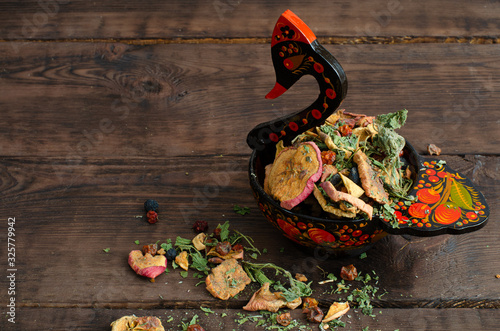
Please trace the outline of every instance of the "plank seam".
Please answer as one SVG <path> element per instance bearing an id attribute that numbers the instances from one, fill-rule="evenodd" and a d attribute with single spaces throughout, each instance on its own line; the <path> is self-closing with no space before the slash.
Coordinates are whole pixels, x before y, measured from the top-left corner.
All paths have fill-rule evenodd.
<path id="1" fill-rule="evenodd" d="M 358 36 L 354 37 L 342 36 L 324 36 L 318 37 L 318 41 L 323 44 L 338 45 L 388 44 L 419 44 L 424 43 L 447 44 L 500 44 L 500 37 L 496 36 L 472 36 L 468 37 L 458 36 Z M 52 39 L 0 39 L 0 42 L 46 43 L 120 43 L 134 45 L 180 44 L 267 44 L 271 42 L 271 38 L 256 37 L 254 38 L 153 38 L 145 39 L 123 38 L 74 38 Z"/>

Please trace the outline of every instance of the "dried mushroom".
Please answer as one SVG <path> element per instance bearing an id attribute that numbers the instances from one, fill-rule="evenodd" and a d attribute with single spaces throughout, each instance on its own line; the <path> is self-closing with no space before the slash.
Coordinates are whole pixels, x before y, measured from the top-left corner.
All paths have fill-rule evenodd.
<path id="1" fill-rule="evenodd" d="M 314 188 L 314 183 L 320 179 L 322 172 L 322 165 L 321 152 L 314 142 L 306 142 L 300 144 L 296 147 L 290 147 L 281 151 L 270 168 L 265 170 L 267 174 L 266 178 L 265 189 L 268 194 L 281 202 L 281 206 L 286 209 L 291 209 L 307 198 L 312 192 Z"/>
<path id="2" fill-rule="evenodd" d="M 187 251 L 183 251 L 175 257 L 175 263 L 181 267 L 183 269 L 187 271 L 189 267 L 188 258 L 188 253 Z"/>
<path id="3" fill-rule="evenodd" d="M 327 313 L 322 322 L 326 323 L 331 321 L 340 317 L 349 311 L 350 308 L 348 302 L 341 303 L 337 302 L 334 302 L 330 307 Z"/>
<path id="4" fill-rule="evenodd" d="M 155 278 L 166 270 L 167 262 L 165 256 L 161 255 L 157 255 L 153 256 L 149 253 L 143 254 L 143 252 L 139 250 L 134 250 L 129 253 L 128 262 L 132 269 L 139 275 L 147 277 L 154 281 Z"/>
<path id="5" fill-rule="evenodd" d="M 259 290 L 255 292 L 249 301 L 246 306 L 243 307 L 244 310 L 251 311 L 266 310 L 272 312 L 276 312 L 280 309 L 286 307 L 290 309 L 295 309 L 300 305 L 302 301 L 300 297 L 292 301 L 288 302 L 286 300 L 281 294 L 281 292 L 270 292 L 269 287 L 270 283 L 265 282 Z"/>
<path id="6" fill-rule="evenodd" d="M 234 258 L 226 260 L 216 267 L 212 269 L 211 273 L 206 277 L 206 289 L 215 297 L 224 300 L 226 300 L 234 296 L 243 290 L 247 285 L 251 283 L 251 280 L 243 269 Z"/>
<path id="7" fill-rule="evenodd" d="M 128 316 L 124 316 L 117 320 L 111 323 L 112 331 L 163 331 L 165 330 L 162 325 L 161 320 L 156 317 L 152 316 L 137 317 L 133 315 Z"/>

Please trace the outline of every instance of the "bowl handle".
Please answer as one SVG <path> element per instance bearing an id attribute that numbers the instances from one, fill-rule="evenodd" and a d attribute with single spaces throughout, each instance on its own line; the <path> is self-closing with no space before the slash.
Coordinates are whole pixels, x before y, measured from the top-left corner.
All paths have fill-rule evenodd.
<path id="1" fill-rule="evenodd" d="M 477 230 L 486 225 L 490 210 L 484 196 L 468 178 L 446 165 L 444 161 L 419 157 L 419 169 L 412 191 L 408 194 L 417 198 L 411 203 L 398 205 L 395 214 L 397 221 L 390 221 L 386 219 L 379 220 L 383 229 L 392 234 L 407 234 L 419 236 L 431 236 L 445 234 L 461 234 Z"/>

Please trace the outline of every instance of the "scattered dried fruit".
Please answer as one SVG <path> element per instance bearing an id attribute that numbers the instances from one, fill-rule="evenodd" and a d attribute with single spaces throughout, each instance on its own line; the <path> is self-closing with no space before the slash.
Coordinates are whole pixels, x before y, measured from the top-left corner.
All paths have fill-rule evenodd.
<path id="1" fill-rule="evenodd" d="M 223 241 L 225 242 L 221 242 L 217 243 L 215 249 L 217 253 L 221 256 L 224 256 L 228 254 L 231 250 L 231 244 L 227 241 Z"/>
<path id="2" fill-rule="evenodd" d="M 187 327 L 186 331 L 205 331 L 204 327 L 203 329 L 199 324 L 192 324 Z"/>
<path id="3" fill-rule="evenodd" d="M 303 282 L 307 282 L 308 279 L 307 278 L 305 275 L 298 273 L 295 275 L 295 279 L 297 279 L 299 281 Z"/>
<path id="4" fill-rule="evenodd" d="M 186 251 L 182 251 L 180 254 L 175 257 L 175 263 L 180 266 L 183 270 L 187 271 L 189 267 L 188 258 L 188 252 Z"/>
<path id="5" fill-rule="evenodd" d="M 287 313 L 283 313 L 277 316 L 276 319 L 277 323 L 281 325 L 286 327 L 286 326 L 290 325 L 291 319 L 292 321 L 291 315 L 288 311 Z"/>
<path id="6" fill-rule="evenodd" d="M 166 270 L 167 262 L 165 256 L 161 255 L 157 255 L 153 256 L 148 253 L 144 254 L 139 250 L 132 250 L 129 255 L 128 262 L 132 269 L 139 275 L 147 277 L 154 281 L 155 278 Z"/>
<path id="7" fill-rule="evenodd" d="M 318 306 L 318 301 L 315 299 L 310 297 L 306 297 L 303 301 L 303 309 L 305 309 L 313 307 Z"/>
<path id="8" fill-rule="evenodd" d="M 342 279 L 350 281 L 354 280 L 358 275 L 357 269 L 356 269 L 354 265 L 350 264 L 349 266 L 342 266 L 340 275 Z"/>
<path id="9" fill-rule="evenodd" d="M 211 270 L 211 272 L 207 277 L 205 282 L 207 290 L 215 297 L 224 300 L 226 300 L 234 296 L 243 290 L 247 285 L 251 283 L 251 280 L 243 269 L 235 259 L 227 259 L 219 265 Z"/>
<path id="10" fill-rule="evenodd" d="M 148 253 L 152 255 L 153 256 L 157 254 L 157 244 L 150 244 L 148 245 L 144 245 L 142 248 L 143 255 Z"/>
<path id="11" fill-rule="evenodd" d="M 317 306 L 311 306 L 313 307 L 303 309 L 303 313 L 305 313 L 308 321 L 314 323 L 321 323 L 323 319 L 324 314 L 322 310 Z"/>
<path id="12" fill-rule="evenodd" d="M 193 246 L 199 251 L 205 250 L 206 246 L 205 245 L 206 234 L 202 232 L 201 232 L 192 240 Z"/>
<path id="13" fill-rule="evenodd" d="M 427 150 L 430 156 L 431 155 L 437 155 L 437 156 L 441 155 L 441 149 L 434 144 L 430 144 L 427 146 Z"/>
<path id="14" fill-rule="evenodd" d="M 500 279 L 500 274 L 495 275 L 496 278 L 499 279 Z"/>
<path id="15" fill-rule="evenodd" d="M 144 206 L 145 211 L 147 212 L 151 211 L 155 211 L 157 214 L 159 210 L 159 206 L 158 202 L 152 199 L 149 199 L 145 201 Z"/>
<path id="16" fill-rule="evenodd" d="M 337 302 L 334 302 L 330 307 L 327 313 L 322 322 L 326 323 L 331 321 L 340 317 L 349 311 L 350 308 L 348 302 L 341 303 Z"/>
<path id="17" fill-rule="evenodd" d="M 281 292 L 276 292 L 272 293 L 269 289 L 270 283 L 266 282 L 262 286 L 259 290 L 254 293 L 247 305 L 243 307 L 244 310 L 251 311 L 266 310 L 272 312 L 277 312 L 281 308 L 286 307 L 290 309 L 294 309 L 298 307 L 302 302 L 300 297 L 294 300 L 289 302 L 283 297 Z"/>
<path id="18" fill-rule="evenodd" d="M 133 315 L 129 316 L 124 316 L 117 320 L 111 323 L 112 331 L 163 331 L 165 330 L 162 325 L 161 320 L 156 317 L 152 316 L 137 317 Z"/>
<path id="19" fill-rule="evenodd" d="M 197 220 L 193 225 L 193 230 L 197 233 L 205 232 L 205 234 L 208 230 L 208 223 L 207 221 Z"/>
<path id="20" fill-rule="evenodd" d="M 171 248 L 166 251 L 165 256 L 167 260 L 174 261 L 177 255 L 177 253 L 176 249 L 172 248 Z"/>
<path id="21" fill-rule="evenodd" d="M 158 222 L 158 215 L 156 211 L 151 210 L 149 211 L 148 211 L 146 215 L 147 217 L 147 221 L 152 224 Z"/>

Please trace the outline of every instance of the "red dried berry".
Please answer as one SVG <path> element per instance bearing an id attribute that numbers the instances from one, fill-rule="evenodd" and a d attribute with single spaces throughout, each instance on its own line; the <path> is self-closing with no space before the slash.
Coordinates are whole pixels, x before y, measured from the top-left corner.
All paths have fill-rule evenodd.
<path id="1" fill-rule="evenodd" d="M 152 211 L 148 211 L 146 215 L 147 217 L 148 222 L 152 224 L 156 223 L 158 220 L 158 214 L 154 211 L 150 210 Z"/>
<path id="2" fill-rule="evenodd" d="M 193 230 L 197 233 L 207 232 L 208 228 L 208 223 L 207 221 L 197 220 L 193 225 Z"/>
<path id="3" fill-rule="evenodd" d="M 206 331 L 198 324 L 194 324 L 189 326 L 188 325 L 187 331 Z"/>

